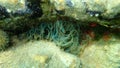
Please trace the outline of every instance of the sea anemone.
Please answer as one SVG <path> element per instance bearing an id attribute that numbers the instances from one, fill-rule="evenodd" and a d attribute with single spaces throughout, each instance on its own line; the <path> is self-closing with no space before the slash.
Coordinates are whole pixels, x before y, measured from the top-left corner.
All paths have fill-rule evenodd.
<path id="1" fill-rule="evenodd" d="M 0 51 L 3 50 L 5 50 L 8 45 L 9 39 L 7 33 L 1 30 L 0 31 Z"/>
<path id="2" fill-rule="evenodd" d="M 41 23 L 37 28 L 33 28 L 27 32 L 26 33 L 27 37 L 29 40 L 32 39 L 42 39 L 52 41 L 56 43 L 56 45 L 63 47 L 68 47 L 74 45 L 79 45 L 79 44 L 81 40 L 81 34 L 80 25 L 79 24 L 67 21 L 64 21 L 58 20 L 53 23 L 48 22 L 50 23 L 44 23 L 46 22 Z"/>

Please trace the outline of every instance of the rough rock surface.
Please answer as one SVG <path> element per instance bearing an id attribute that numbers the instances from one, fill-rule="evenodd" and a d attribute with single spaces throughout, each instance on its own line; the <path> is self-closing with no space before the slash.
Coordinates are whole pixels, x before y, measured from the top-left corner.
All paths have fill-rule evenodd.
<path id="1" fill-rule="evenodd" d="M 120 45 L 119 47 L 120 43 L 119 45 L 120 40 L 118 38 L 112 37 L 114 38 L 109 39 L 109 41 L 102 40 L 102 39 L 96 42 L 92 42 L 90 45 L 85 48 L 83 52 L 80 56 L 83 66 L 83 68 L 119 68 L 120 66 Z"/>
<path id="2" fill-rule="evenodd" d="M 80 17 L 84 17 L 86 14 L 86 10 L 87 12 L 87 13 L 91 15 L 95 13 L 94 11 L 98 11 L 96 13 L 102 12 L 102 15 L 108 18 L 112 18 L 119 13 L 120 13 L 119 8 L 120 4 L 119 6 L 120 1 L 108 0 L 50 0 L 51 2 L 52 3 L 53 3 L 57 11 L 58 10 L 65 10 L 65 15 L 71 16 L 77 19 L 80 19 Z M 93 11 L 93 13 L 91 12 L 89 11 Z"/>
<path id="3" fill-rule="evenodd" d="M 18 45 L 11 48 L 3 52 L 0 52 L 0 68 L 9 68 L 7 67 L 12 68 L 62 68 L 60 67 L 65 68 L 69 67 L 74 68 L 72 67 L 76 68 L 79 68 L 80 64 L 80 59 L 77 57 L 71 54 L 63 52 L 62 50 L 53 43 L 45 41 L 36 41 L 32 42 L 33 41 L 23 44 L 20 42 Z M 59 67 L 56 66 L 59 65 Z"/>
<path id="4" fill-rule="evenodd" d="M 82 21 L 86 22 L 84 21 L 91 22 L 91 21 L 94 22 L 92 21 L 98 22 L 98 23 L 107 27 L 111 26 L 109 27 L 114 28 L 120 28 L 119 26 L 120 26 L 119 20 L 120 18 L 120 10 L 119 5 L 120 7 L 120 1 L 118 0 L 117 1 L 111 0 L 50 0 L 51 3 L 54 4 L 55 11 L 56 9 L 59 14 L 62 11 L 64 11 L 64 15 L 70 17 L 71 17 L 78 20 Z"/>

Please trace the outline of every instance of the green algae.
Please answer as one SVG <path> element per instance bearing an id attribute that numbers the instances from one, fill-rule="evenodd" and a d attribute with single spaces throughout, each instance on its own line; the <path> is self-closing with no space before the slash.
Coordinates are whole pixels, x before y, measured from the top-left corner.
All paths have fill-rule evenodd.
<path id="1" fill-rule="evenodd" d="M 0 31 L 0 51 L 2 51 L 6 49 L 8 47 L 9 43 L 9 38 L 7 33 L 1 30 Z"/>

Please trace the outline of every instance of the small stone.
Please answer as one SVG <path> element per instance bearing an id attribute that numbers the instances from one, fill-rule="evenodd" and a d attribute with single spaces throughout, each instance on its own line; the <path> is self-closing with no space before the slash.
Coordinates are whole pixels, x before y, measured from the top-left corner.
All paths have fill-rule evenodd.
<path id="1" fill-rule="evenodd" d="M 40 61 L 39 62 L 44 64 L 47 60 L 49 58 L 47 56 L 35 55 L 34 58 L 36 61 Z"/>

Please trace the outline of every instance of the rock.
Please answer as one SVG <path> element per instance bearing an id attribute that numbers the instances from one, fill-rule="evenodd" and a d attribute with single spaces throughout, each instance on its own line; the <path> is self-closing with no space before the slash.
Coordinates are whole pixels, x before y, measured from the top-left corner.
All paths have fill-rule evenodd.
<path id="1" fill-rule="evenodd" d="M 102 15 L 103 16 L 107 18 L 112 18 L 119 13 L 120 13 L 119 11 L 120 9 L 118 8 L 120 1 L 117 1 L 117 2 L 113 0 L 57 0 L 59 1 L 55 0 L 50 0 L 51 3 L 54 4 L 56 10 L 65 10 L 65 15 L 67 15 L 73 17 L 77 19 L 80 19 L 80 17 L 85 17 L 85 15 L 89 14 L 91 16 L 95 14 L 96 14 L 98 15 L 94 15 L 97 17 L 101 11 Z M 114 12 L 115 11 L 117 12 Z"/>
<path id="2" fill-rule="evenodd" d="M 120 4 L 119 6 L 120 1 L 108 0 L 50 0 L 51 3 L 54 4 L 54 9 L 57 10 L 58 14 L 62 11 L 64 11 L 64 15 L 70 17 L 71 17 L 78 20 L 85 22 L 92 22 L 94 21 L 100 24 L 101 25 L 108 27 L 111 26 L 111 28 L 120 28 L 119 25 L 120 27 L 120 23 L 118 23 L 118 22 L 120 18 L 120 7 L 119 9 Z"/>
<path id="3" fill-rule="evenodd" d="M 0 0 L 0 5 L 5 7 L 8 11 L 9 12 L 18 10 L 26 8 L 25 7 L 25 0 Z"/>
<path id="4" fill-rule="evenodd" d="M 120 59 L 119 61 L 120 57 L 120 51 L 119 53 L 120 48 L 119 44 L 120 40 L 114 37 L 113 36 L 110 40 L 109 38 L 109 41 L 106 41 L 102 40 L 102 39 L 96 42 L 94 42 L 85 48 L 83 52 L 80 56 L 83 66 L 83 68 L 119 68 L 120 66 Z"/>
<path id="5" fill-rule="evenodd" d="M 6 31 L 22 33 L 21 31 L 25 31 L 23 30 L 27 31 L 24 29 L 29 29 L 33 26 L 36 26 L 38 22 L 38 19 L 35 18 L 40 18 L 43 14 L 42 9 L 40 4 L 40 0 L 39 2 L 37 1 L 36 3 L 36 0 L 33 4 L 31 1 L 32 0 L 25 1 L 27 0 L 3 0 L 5 1 L 1 0 L 0 1 L 0 29 L 2 29 Z M 37 21 L 36 23 L 34 22 Z M 33 21 L 30 21 L 31 20 Z M 39 21 L 40 23 L 40 20 Z"/>
<path id="6" fill-rule="evenodd" d="M 54 55 L 53 55 L 51 59 L 48 63 L 48 64 L 47 68 L 81 68 L 82 66 L 79 58 L 73 55 L 67 53 L 61 52 L 62 53 L 57 53 Z"/>
<path id="7" fill-rule="evenodd" d="M 3 68 L 9 68 L 7 67 L 12 68 L 32 68 L 30 67 L 35 68 L 56 68 L 56 62 L 60 67 L 64 67 L 79 68 L 80 63 L 80 59 L 71 54 L 66 53 L 63 51 L 53 43 L 45 41 L 31 41 L 27 43 L 22 44 L 24 43 L 21 43 L 21 42 L 9 49 L 5 51 L 0 53 L 0 67 Z M 7 61 L 9 62 L 6 62 Z"/>
<path id="8" fill-rule="evenodd" d="M 9 12 L 6 14 L 10 14 L 7 16 L 11 16 L 8 18 L 13 17 L 25 16 L 28 17 L 32 19 L 33 18 L 37 18 L 42 16 L 43 14 L 42 9 L 40 4 L 40 0 L 35 1 L 33 0 L 3 0 L 5 1 L 0 0 L 0 6 L 1 6 L 5 7 L 3 8 L 6 9 L 6 12 L 4 13 Z M 1 9 L 0 11 L 2 11 Z M 4 16 L 6 16 L 5 14 Z"/>

